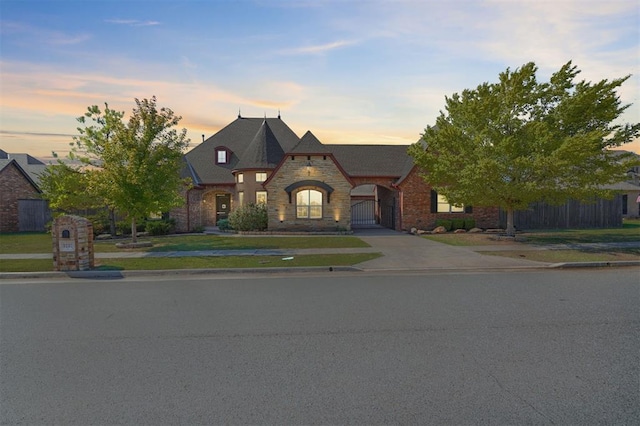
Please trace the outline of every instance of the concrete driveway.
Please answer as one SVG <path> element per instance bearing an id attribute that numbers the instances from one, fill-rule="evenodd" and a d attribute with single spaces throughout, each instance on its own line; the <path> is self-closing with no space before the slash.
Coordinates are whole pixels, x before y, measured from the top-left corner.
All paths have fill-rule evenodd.
<path id="1" fill-rule="evenodd" d="M 383 257 L 361 263 L 355 266 L 364 270 L 385 270 L 464 269 L 493 269 L 541 267 L 548 264 L 524 259 L 518 259 L 479 254 L 470 248 L 453 246 L 429 240 L 421 237 L 384 228 L 354 229 L 354 235 L 371 245 L 377 251 L 383 253 Z"/>

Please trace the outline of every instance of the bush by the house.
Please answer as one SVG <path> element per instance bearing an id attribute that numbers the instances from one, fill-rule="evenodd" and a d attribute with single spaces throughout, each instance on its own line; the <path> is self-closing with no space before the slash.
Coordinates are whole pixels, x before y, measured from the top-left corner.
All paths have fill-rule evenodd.
<path id="1" fill-rule="evenodd" d="M 175 219 L 162 219 L 160 220 L 151 220 L 147 221 L 145 225 L 145 229 L 148 234 L 153 236 L 162 235 L 167 235 L 175 232 Z"/>
<path id="2" fill-rule="evenodd" d="M 468 231 L 476 227 L 476 223 L 475 219 L 470 218 L 466 218 L 465 220 L 464 218 L 464 229 Z"/>
<path id="3" fill-rule="evenodd" d="M 452 230 L 463 229 L 465 225 L 465 219 L 463 218 L 455 218 L 457 219 L 452 219 Z"/>
<path id="4" fill-rule="evenodd" d="M 267 229 L 268 222 L 267 209 L 266 204 L 262 203 L 257 204 L 249 203 L 238 208 L 229 214 L 229 224 L 234 230 L 241 231 L 263 231 Z"/>
<path id="5" fill-rule="evenodd" d="M 217 222 L 217 226 L 220 231 L 228 231 L 232 230 L 232 228 L 229 222 L 229 219 L 222 219 Z"/>
<path id="6" fill-rule="evenodd" d="M 116 223 L 116 227 L 118 234 L 123 235 L 131 235 L 131 220 L 125 220 L 123 221 L 119 221 Z M 136 232 L 145 232 L 146 228 L 146 223 L 141 220 L 136 222 Z"/>
<path id="7" fill-rule="evenodd" d="M 452 220 L 444 219 L 437 219 L 436 222 L 436 227 L 442 226 L 443 227 L 448 231 L 451 231 L 453 225 Z"/>

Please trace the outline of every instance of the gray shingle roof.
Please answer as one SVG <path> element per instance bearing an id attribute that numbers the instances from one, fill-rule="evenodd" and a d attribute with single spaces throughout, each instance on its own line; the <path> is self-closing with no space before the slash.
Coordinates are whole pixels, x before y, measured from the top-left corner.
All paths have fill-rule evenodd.
<path id="1" fill-rule="evenodd" d="M 283 149 L 265 119 L 255 136 L 243 153 L 241 154 L 240 159 L 236 165 L 234 170 L 253 169 L 271 169 L 275 168 L 282 158 L 284 154 Z"/>
<path id="2" fill-rule="evenodd" d="M 240 158 L 247 149 L 256 136 L 265 120 L 264 118 L 238 118 L 187 153 L 185 157 L 197 176 L 198 182 L 204 184 L 210 183 L 227 184 L 235 183 L 232 171 L 237 168 Z M 291 150 L 299 142 L 299 138 L 280 118 L 266 118 L 266 123 L 284 152 Z M 215 164 L 215 151 L 217 147 L 225 147 L 232 151 L 228 164 Z M 185 175 L 189 171 L 184 171 Z"/>
<path id="3" fill-rule="evenodd" d="M 311 131 L 307 131 L 300 140 L 300 141 L 289 153 L 308 154 L 320 154 L 329 153 L 330 151 L 328 147 L 320 142 Z"/>
<path id="4" fill-rule="evenodd" d="M 347 174 L 351 176 L 374 176 L 395 177 L 400 178 L 405 172 L 407 166 L 407 162 L 410 158 L 407 153 L 408 145 L 325 145 L 331 153 L 332 152 Z"/>
<path id="5" fill-rule="evenodd" d="M 37 188 L 39 184 L 40 174 L 48 167 L 45 163 L 30 155 L 22 153 L 14 154 L 16 153 L 8 153 L 5 151 L 0 149 L 0 172 L 13 161 L 17 163 L 22 172 L 24 172 Z"/>

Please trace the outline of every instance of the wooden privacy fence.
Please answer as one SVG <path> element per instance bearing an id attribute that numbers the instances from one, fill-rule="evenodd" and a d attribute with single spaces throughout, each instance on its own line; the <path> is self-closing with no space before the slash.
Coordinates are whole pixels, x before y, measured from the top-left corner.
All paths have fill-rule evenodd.
<path id="1" fill-rule="evenodd" d="M 46 230 L 46 225 L 51 219 L 51 213 L 46 200 L 34 199 L 23 199 L 18 201 L 18 227 L 20 232 L 35 231 L 41 232 Z"/>
<path id="2" fill-rule="evenodd" d="M 612 200 L 599 199 L 593 203 L 583 203 L 572 200 L 563 205 L 555 206 L 540 202 L 532 204 L 528 210 L 514 211 L 514 225 L 518 230 L 537 229 L 599 228 L 622 227 L 622 199 L 621 195 L 616 195 Z M 501 227 L 506 229 L 506 212 L 501 209 L 499 218 Z"/>

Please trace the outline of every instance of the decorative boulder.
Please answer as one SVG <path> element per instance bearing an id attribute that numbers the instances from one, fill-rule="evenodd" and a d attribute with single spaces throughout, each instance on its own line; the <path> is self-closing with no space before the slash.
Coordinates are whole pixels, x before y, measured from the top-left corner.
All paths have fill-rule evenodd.
<path id="1" fill-rule="evenodd" d="M 453 232 L 456 234 L 466 233 L 467 231 L 464 229 L 457 229 Z"/>
<path id="2" fill-rule="evenodd" d="M 416 233 L 417 235 L 417 228 L 413 227 L 412 227 L 410 231 L 410 233 L 415 235 Z"/>
<path id="3" fill-rule="evenodd" d="M 471 229 L 467 232 L 472 233 L 481 233 L 484 231 L 480 228 L 475 227 Z"/>
<path id="4" fill-rule="evenodd" d="M 437 234 L 443 233 L 447 233 L 447 231 L 445 227 L 443 226 L 437 226 L 432 232 L 432 233 Z"/>

